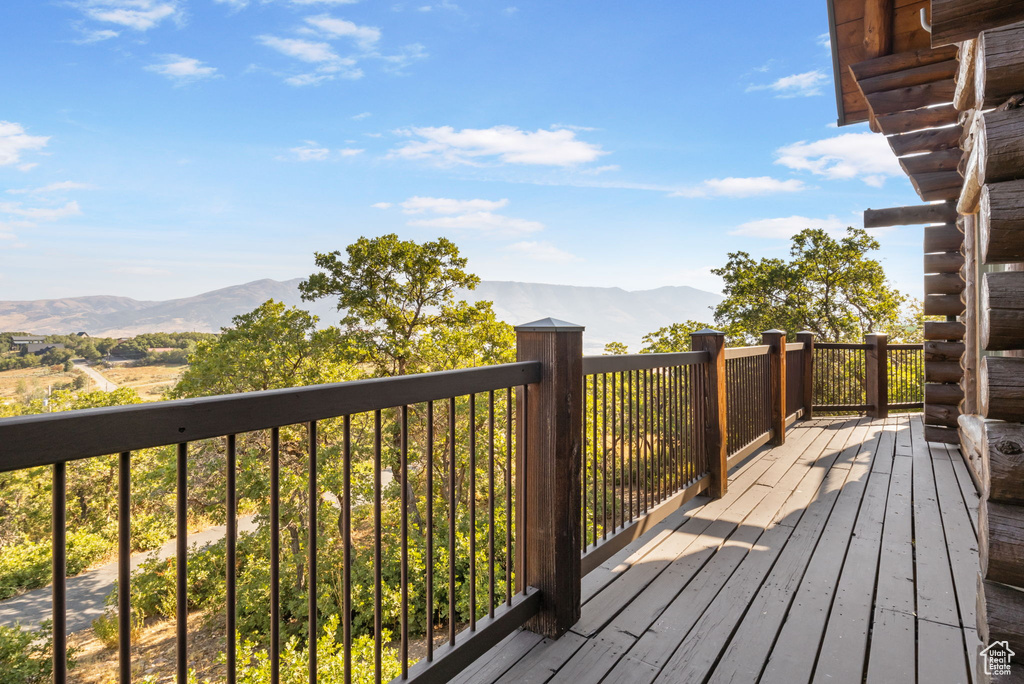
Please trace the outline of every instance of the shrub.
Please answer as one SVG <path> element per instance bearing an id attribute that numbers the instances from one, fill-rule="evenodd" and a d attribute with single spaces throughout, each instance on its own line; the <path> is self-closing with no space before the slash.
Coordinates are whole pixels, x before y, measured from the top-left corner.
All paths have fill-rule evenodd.
<path id="1" fill-rule="evenodd" d="M 39 542 L 24 542 L 6 546 L 0 554 L 0 599 L 8 598 L 24 591 L 44 586 L 51 581 L 52 554 L 50 540 Z M 77 575 L 105 555 L 110 547 L 109 542 L 100 535 L 86 532 L 69 532 L 67 539 L 67 576 Z"/>
<path id="2" fill-rule="evenodd" d="M 52 676 L 52 623 L 48 620 L 42 623 L 38 631 L 33 631 L 19 626 L 0 626 L 0 679 L 6 684 L 47 684 Z M 68 670 L 75 666 L 74 658 L 75 650 L 70 648 L 67 656 Z"/>
<path id="3" fill-rule="evenodd" d="M 119 644 L 119 636 L 118 613 L 114 608 L 108 607 L 101 616 L 92 621 L 94 633 L 107 649 L 116 649 Z M 134 642 L 140 635 L 145 622 L 140 611 L 132 609 L 131 635 Z"/>

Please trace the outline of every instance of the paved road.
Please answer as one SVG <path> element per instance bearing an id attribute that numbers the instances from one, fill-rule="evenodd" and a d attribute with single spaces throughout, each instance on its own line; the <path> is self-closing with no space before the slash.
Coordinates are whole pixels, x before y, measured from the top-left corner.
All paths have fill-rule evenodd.
<path id="1" fill-rule="evenodd" d="M 106 596 L 111 592 L 118 574 L 117 565 L 115 561 L 67 580 L 67 630 L 68 634 L 90 627 L 93 620 L 103 613 Z M 19 623 L 23 625 L 35 627 L 42 621 L 51 617 L 52 609 L 52 587 L 48 587 L 31 591 L 0 603 L 0 625 Z M 223 538 L 226 532 L 226 526 L 216 526 L 188 536 L 188 543 L 201 546 L 215 542 Z M 253 516 L 244 516 L 238 519 L 238 532 L 256 530 Z M 171 539 L 159 549 L 159 558 L 173 557 L 175 553 L 175 541 Z M 140 553 L 132 556 L 131 565 L 134 571 L 151 553 Z"/>
<path id="2" fill-rule="evenodd" d="M 97 371 L 89 366 L 77 362 L 73 362 L 74 368 L 83 372 L 95 382 L 97 390 L 106 391 L 112 391 L 117 389 L 118 385 L 112 382 L 103 376 Z"/>

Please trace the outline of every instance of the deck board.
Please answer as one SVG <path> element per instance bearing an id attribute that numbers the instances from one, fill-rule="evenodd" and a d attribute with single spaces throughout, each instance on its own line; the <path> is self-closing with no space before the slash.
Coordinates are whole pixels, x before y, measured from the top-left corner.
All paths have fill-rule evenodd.
<path id="1" fill-rule="evenodd" d="M 716 501 L 701 496 L 654 527 L 587 576 L 582 618 L 563 638 L 551 641 L 521 631 L 497 646 L 458 678 L 458 683 L 521 682 L 611 683 L 674 682 L 957 682 L 973 681 L 975 643 L 973 578 L 977 571 L 976 493 L 957 449 L 924 442 L 920 418 L 903 415 L 884 420 L 818 419 L 796 423 L 783 446 L 760 450 L 731 472 L 728 495 Z"/>

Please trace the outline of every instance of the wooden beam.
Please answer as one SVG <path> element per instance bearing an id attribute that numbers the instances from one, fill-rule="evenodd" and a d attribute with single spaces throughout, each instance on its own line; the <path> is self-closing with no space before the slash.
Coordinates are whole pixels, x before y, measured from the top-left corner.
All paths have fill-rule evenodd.
<path id="1" fill-rule="evenodd" d="M 980 109 L 990 108 L 1001 104 L 1011 96 L 1024 92 L 1024 23 L 1018 23 L 982 32 L 977 41 L 974 76 L 975 108 Z"/>
<path id="2" fill-rule="evenodd" d="M 962 128 L 959 125 L 889 136 L 887 140 L 894 153 L 898 157 L 921 152 L 930 152 L 954 148 L 959 148 L 960 139 L 962 132 Z M 962 154 L 958 150 L 958 155 Z"/>
<path id="3" fill-rule="evenodd" d="M 975 81 L 974 77 L 976 46 L 976 40 L 963 41 L 960 46 L 958 56 L 958 65 L 955 77 L 955 89 L 953 99 L 953 105 L 960 111 L 973 108 L 975 99 Z"/>
<path id="4" fill-rule="evenodd" d="M 908 175 L 915 174 L 921 174 L 948 171 L 955 173 L 963 152 L 958 148 L 950 148 L 952 149 L 938 150 L 930 153 L 904 157 L 899 160 L 901 166 Z M 960 178 L 958 173 L 956 178 Z"/>
<path id="5" fill-rule="evenodd" d="M 956 321 L 924 321 L 924 339 L 930 341 L 953 340 L 962 340 L 965 332 L 965 327 L 963 323 Z"/>
<path id="6" fill-rule="evenodd" d="M 975 38 L 983 31 L 1015 23 L 1024 20 L 1024 0 L 931 0 L 931 44 L 933 48 L 950 45 Z"/>
<path id="7" fill-rule="evenodd" d="M 1009 504 L 1024 505 L 1024 425 L 1017 423 L 987 420 L 977 415 L 960 417 L 959 422 L 965 446 L 975 452 L 982 461 L 982 471 L 988 475 L 986 489 L 982 492 L 989 500 Z"/>
<path id="8" fill-rule="evenodd" d="M 1007 263 L 1024 261 L 1024 180 L 987 184 L 982 188 L 979 205 L 979 233 L 981 258 L 984 263 Z"/>
<path id="9" fill-rule="evenodd" d="M 920 173 L 907 176 L 912 185 L 922 200 L 928 201 L 957 199 L 960 195 L 963 182 L 962 177 L 956 170 L 927 173 Z"/>
<path id="10" fill-rule="evenodd" d="M 867 100 L 876 118 L 885 115 L 951 102 L 955 91 L 955 84 L 952 78 L 924 84 L 865 94 Z"/>
<path id="11" fill-rule="evenodd" d="M 958 113 L 953 104 L 934 107 L 929 107 L 907 111 L 900 111 L 896 113 L 876 116 L 876 122 L 883 133 L 889 135 L 951 125 L 958 122 Z"/>
<path id="12" fill-rule="evenodd" d="M 933 362 L 925 364 L 925 381 L 937 383 L 958 383 L 963 375 L 963 370 L 958 362 L 950 361 L 945 362 Z"/>
<path id="13" fill-rule="evenodd" d="M 1024 584 L 1024 507 L 987 500 L 983 500 L 979 506 L 978 534 L 980 570 L 987 580 L 1019 586 Z"/>
<path id="14" fill-rule="evenodd" d="M 901 72 L 923 66 L 957 59 L 957 48 L 952 46 L 935 49 L 924 49 L 893 54 L 857 62 L 851 65 L 850 69 L 858 82 L 879 76 L 896 72 Z"/>
<path id="15" fill-rule="evenodd" d="M 964 344 L 959 342 L 924 341 L 924 359 L 925 363 L 934 362 L 956 361 L 958 362 L 964 351 Z"/>
<path id="16" fill-rule="evenodd" d="M 1020 349 L 1024 348 L 1024 272 L 995 272 L 984 274 L 981 284 L 979 309 L 981 314 L 980 341 L 983 349 L 990 351 Z"/>
<path id="17" fill-rule="evenodd" d="M 1019 422 L 1024 421 L 1024 358 L 984 356 L 979 371 L 979 413 L 988 418 Z"/>
<path id="18" fill-rule="evenodd" d="M 857 81 L 863 94 L 869 94 L 951 79 L 957 72 L 957 60 L 948 60 L 943 62 L 939 62 L 895 72 L 887 73 Z"/>
<path id="19" fill-rule="evenodd" d="M 963 190 L 958 205 L 958 210 L 964 214 L 973 213 L 980 202 L 981 189 L 985 184 L 1009 181 L 1024 178 L 1024 109 L 1008 109 L 988 112 L 975 119 L 972 134 L 974 142 L 966 168 Z"/>
<path id="20" fill-rule="evenodd" d="M 924 276 L 924 291 L 925 295 L 958 295 L 964 290 L 966 283 L 959 273 L 952 273 L 930 274 Z"/>
<path id="21" fill-rule="evenodd" d="M 924 424 L 941 426 L 957 428 L 957 420 L 960 415 L 959 409 L 954 405 L 926 404 L 924 411 Z"/>
<path id="22" fill-rule="evenodd" d="M 923 244 L 925 253 L 942 252 L 960 252 L 963 242 L 963 234 L 953 222 L 940 226 L 928 226 L 924 228 L 924 235 Z"/>
<path id="23" fill-rule="evenodd" d="M 893 34 L 893 14 L 894 4 L 893 0 L 865 0 L 864 6 L 863 29 L 864 33 L 863 44 L 865 56 L 870 59 L 890 54 L 892 50 Z"/>
<path id="24" fill-rule="evenodd" d="M 1006 640 L 1019 651 L 1019 644 L 1024 644 L 1024 592 L 1017 588 L 989 580 L 985 580 L 979 572 L 976 612 L 978 635 L 982 643 L 986 645 L 997 640 Z M 1015 677 L 1006 677 L 1007 682 Z"/>
<path id="25" fill-rule="evenodd" d="M 923 302 L 923 314 L 928 315 L 959 316 L 963 314 L 965 307 L 959 295 L 933 294 L 935 295 L 925 295 Z"/>
<path id="26" fill-rule="evenodd" d="M 965 303 L 965 313 L 961 318 L 965 328 L 964 343 L 965 349 L 960 361 L 963 372 L 961 383 L 965 396 L 961 409 L 965 413 L 977 413 L 977 375 L 978 361 L 977 306 L 978 298 L 977 294 L 978 284 L 976 277 L 976 244 L 977 222 L 974 214 L 957 221 L 964 231 L 964 250 L 965 266 L 962 272 L 965 279 L 965 288 L 962 296 Z"/>
<path id="27" fill-rule="evenodd" d="M 926 406 L 936 404 L 940 405 L 957 406 L 964 396 L 962 390 L 957 384 L 945 383 L 925 383 L 924 388 L 924 402 Z"/>
<path id="28" fill-rule="evenodd" d="M 924 430 L 924 437 L 927 442 L 933 442 L 951 444 L 959 444 L 959 438 L 957 430 L 948 427 L 940 426 L 935 426 L 925 425 Z"/>
<path id="29" fill-rule="evenodd" d="M 965 263 L 964 256 L 958 253 L 953 253 L 947 252 L 945 253 L 925 254 L 923 258 L 923 272 L 927 274 L 932 273 L 960 273 Z"/>
<path id="30" fill-rule="evenodd" d="M 928 204 L 882 209 L 867 209 L 864 213 L 864 228 L 876 228 L 903 225 L 928 224 L 935 223 L 951 223 L 956 220 L 958 214 L 953 203 L 946 202 L 939 204 Z"/>

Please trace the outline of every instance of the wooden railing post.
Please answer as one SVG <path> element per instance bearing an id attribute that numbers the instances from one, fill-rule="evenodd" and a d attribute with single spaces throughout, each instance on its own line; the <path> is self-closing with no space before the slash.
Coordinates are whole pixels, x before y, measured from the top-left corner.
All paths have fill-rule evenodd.
<path id="1" fill-rule="evenodd" d="M 703 423 L 705 448 L 711 476 L 710 496 L 717 498 L 724 496 L 728 487 L 726 378 L 725 365 L 725 333 L 708 329 L 704 329 L 691 334 L 691 343 L 693 351 L 708 351 L 711 360 L 706 367 L 706 383 L 704 384 L 703 401 L 698 404 Z"/>
<path id="2" fill-rule="evenodd" d="M 864 336 L 865 343 L 871 346 L 867 351 L 866 376 L 866 402 L 874 407 L 868 411 L 868 416 L 875 418 L 884 418 L 888 416 L 888 354 L 887 335 L 883 333 L 871 333 Z"/>
<path id="3" fill-rule="evenodd" d="M 786 332 L 774 329 L 762 333 L 762 343 L 771 347 L 769 354 L 769 395 L 764 399 L 770 403 L 771 426 L 773 431 L 772 445 L 781 445 L 785 443 L 787 410 L 786 401 Z"/>
<path id="4" fill-rule="evenodd" d="M 516 327 L 518 361 L 540 361 L 543 365 L 541 382 L 526 386 L 517 404 L 517 493 L 516 516 L 520 548 L 517 585 L 534 587 L 540 591 L 541 611 L 527 623 L 526 628 L 548 637 L 558 638 L 580 619 L 581 601 L 581 473 L 583 414 L 582 326 L 548 318 Z"/>
<path id="5" fill-rule="evenodd" d="M 802 331 L 797 333 L 796 341 L 804 344 L 803 354 L 802 379 L 803 419 L 810 419 L 813 414 L 812 406 L 813 404 L 813 375 L 814 353 L 814 333 L 809 331 Z"/>

